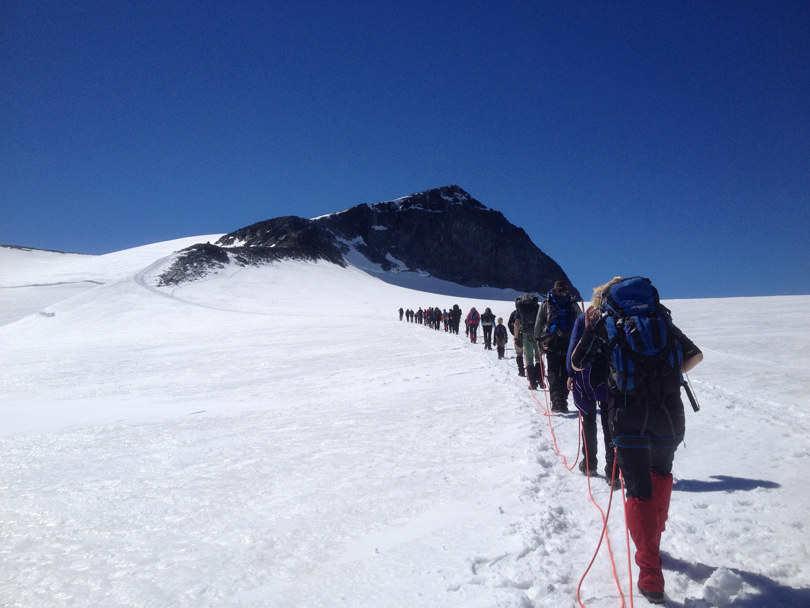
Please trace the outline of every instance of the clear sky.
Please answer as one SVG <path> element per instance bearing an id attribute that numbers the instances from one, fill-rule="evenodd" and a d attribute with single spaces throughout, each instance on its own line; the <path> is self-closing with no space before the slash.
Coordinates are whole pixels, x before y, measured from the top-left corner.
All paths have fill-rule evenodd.
<path id="1" fill-rule="evenodd" d="M 178 237 L 228 232 L 261 220 L 286 215 L 309 217 L 455 183 L 526 230 L 537 245 L 561 264 L 582 293 L 617 274 L 650 276 L 666 298 L 810 293 L 810 1 L 502 1 L 151 1 L 6 0 L 0 4 L 0 243 L 86 253 L 104 253 Z"/>

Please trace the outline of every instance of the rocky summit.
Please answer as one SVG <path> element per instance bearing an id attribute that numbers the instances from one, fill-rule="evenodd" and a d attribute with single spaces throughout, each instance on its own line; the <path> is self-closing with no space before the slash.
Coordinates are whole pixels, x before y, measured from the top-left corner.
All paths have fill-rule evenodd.
<path id="1" fill-rule="evenodd" d="M 512 224 L 499 212 L 487 207 L 457 186 L 446 186 L 390 201 L 359 205 L 343 211 L 311 219 L 288 216 L 256 223 L 226 235 L 213 244 L 200 244 L 181 251 L 172 266 L 159 277 L 159 285 L 174 285 L 199 279 L 215 269 L 231 264 L 244 266 L 264 264 L 287 259 L 316 261 L 321 259 L 344 267 L 359 254 L 369 264 L 382 273 L 418 273 L 467 287 L 488 287 L 543 294 L 548 291 L 556 280 L 569 281 L 562 268 L 534 244 L 524 230 Z M 571 292 L 579 296 L 574 286 Z"/>

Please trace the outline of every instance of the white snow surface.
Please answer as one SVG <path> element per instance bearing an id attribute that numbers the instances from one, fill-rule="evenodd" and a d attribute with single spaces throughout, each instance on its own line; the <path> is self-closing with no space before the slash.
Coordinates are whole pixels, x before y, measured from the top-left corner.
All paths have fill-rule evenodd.
<path id="1" fill-rule="evenodd" d="M 487 306 L 506 319 L 513 305 L 511 301 L 450 297 L 394 286 L 351 266 L 286 262 L 258 268 L 231 269 L 179 288 L 155 288 L 155 276 L 171 262 L 172 251 L 216 236 L 161 243 L 98 257 L 0 248 L 0 455 L 0 605 L 7 607 L 504 607 L 615 607 L 648 604 L 631 589 L 621 492 L 611 493 L 602 477 L 587 480 L 574 467 L 578 446 L 577 417 L 544 415 L 545 393 L 532 393 L 518 376 L 511 347 L 505 361 L 466 338 L 399 321 L 397 308 Z M 810 605 L 810 316 L 810 296 L 668 301 L 677 324 L 704 350 L 705 360 L 690 376 L 703 409 L 687 413 L 687 439 L 675 458 L 675 491 L 662 547 L 669 606 L 803 607 Z M 609 512 L 608 531 L 619 584 L 614 579 L 597 505 Z"/>

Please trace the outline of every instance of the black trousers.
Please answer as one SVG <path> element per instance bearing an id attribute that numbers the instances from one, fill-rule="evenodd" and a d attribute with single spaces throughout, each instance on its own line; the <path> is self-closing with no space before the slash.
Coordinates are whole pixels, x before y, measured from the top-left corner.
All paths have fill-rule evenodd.
<path id="1" fill-rule="evenodd" d="M 617 450 L 618 463 L 624 476 L 627 498 L 650 499 L 653 494 L 651 472 L 666 476 L 671 474 L 676 449 L 683 440 L 685 429 L 685 420 L 683 404 L 679 394 L 668 395 L 656 401 L 644 403 L 627 398 L 617 391 L 611 390 L 609 398 L 609 409 L 613 442 Z"/>
<path id="2" fill-rule="evenodd" d="M 593 408 L 588 414 L 582 414 L 583 438 L 583 458 L 587 457 L 588 469 L 593 470 L 597 469 L 598 461 L 597 420 L 597 408 Z M 609 411 L 606 404 L 600 404 L 598 417 L 600 418 L 604 442 L 605 474 L 607 478 L 611 477 L 614 459 L 614 451 L 611 434 Z"/>
<path id="3" fill-rule="evenodd" d="M 567 404 L 567 400 L 569 392 L 567 386 L 568 375 L 566 365 L 566 353 L 559 352 L 555 350 L 545 351 L 546 361 L 546 371 L 548 382 L 550 398 L 553 405 L 560 405 Z"/>
<path id="4" fill-rule="evenodd" d="M 487 349 L 491 349 L 491 343 L 493 327 L 492 325 L 483 325 L 483 334 L 485 342 L 485 346 Z"/>

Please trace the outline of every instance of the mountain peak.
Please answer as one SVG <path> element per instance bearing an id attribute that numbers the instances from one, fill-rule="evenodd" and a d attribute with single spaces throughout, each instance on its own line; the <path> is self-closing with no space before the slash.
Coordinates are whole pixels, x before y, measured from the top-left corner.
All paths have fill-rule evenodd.
<path id="1" fill-rule="evenodd" d="M 455 185 L 450 185 L 413 194 L 390 201 L 375 203 L 369 207 L 389 206 L 393 205 L 400 209 L 423 209 L 432 211 L 445 210 L 450 206 L 457 205 L 469 205 L 481 208 L 486 207 L 474 199 L 471 195 L 461 188 Z"/>
<path id="2" fill-rule="evenodd" d="M 205 256 L 211 257 L 211 268 L 221 267 L 226 258 L 239 265 L 256 265 L 285 259 L 324 260 L 345 266 L 349 257 L 357 262 L 359 253 L 365 261 L 360 266 L 386 280 L 399 273 L 413 273 L 472 288 L 483 287 L 541 293 L 546 293 L 557 279 L 569 282 L 562 268 L 533 243 L 524 230 L 511 224 L 501 213 L 487 207 L 457 185 L 448 185 L 388 201 L 358 205 L 343 211 L 311 219 L 290 216 L 260 222 L 225 235 L 214 246 L 190 249 L 181 254 L 174 266 L 160 278 L 163 285 L 198 279 Z M 218 247 L 222 252 L 214 252 L 209 247 Z M 579 294 L 572 285 L 572 293 Z"/>

